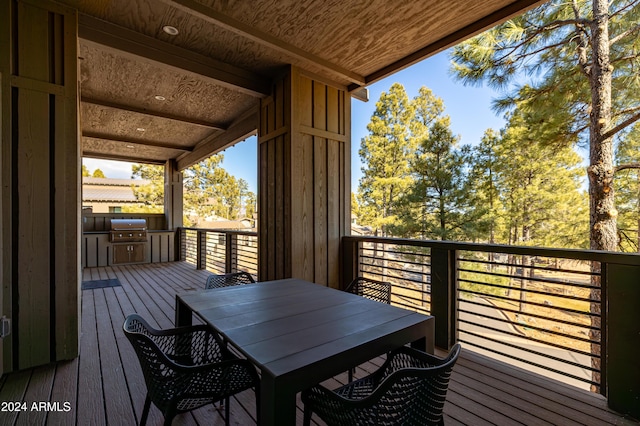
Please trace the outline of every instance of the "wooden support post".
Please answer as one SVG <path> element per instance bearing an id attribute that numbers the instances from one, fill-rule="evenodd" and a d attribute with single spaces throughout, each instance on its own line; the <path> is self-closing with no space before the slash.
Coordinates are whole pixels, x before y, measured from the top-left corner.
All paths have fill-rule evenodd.
<path id="1" fill-rule="evenodd" d="M 261 100 L 258 145 L 259 181 L 258 211 L 259 217 L 259 276 L 262 281 L 292 277 L 300 278 L 336 288 L 340 286 L 340 239 L 350 233 L 350 179 L 350 98 L 346 88 L 319 79 L 292 66 L 274 83 L 272 96 Z"/>
<path id="2" fill-rule="evenodd" d="M 4 372 L 27 368 L 77 356 L 79 348 L 80 218 L 80 147 L 78 139 L 77 11 L 46 0 L 35 2 L 8 0 L 2 2 L 0 13 L 0 73 L 2 77 L 2 248 L 2 314 L 12 319 L 13 332 L 3 340 Z"/>
<path id="3" fill-rule="evenodd" d="M 457 322 L 456 291 L 456 260 L 457 252 L 454 250 L 439 249 L 431 248 L 431 313 L 435 318 L 435 345 L 440 348 L 446 349 L 450 349 L 457 339 L 457 331 L 456 326 Z"/>

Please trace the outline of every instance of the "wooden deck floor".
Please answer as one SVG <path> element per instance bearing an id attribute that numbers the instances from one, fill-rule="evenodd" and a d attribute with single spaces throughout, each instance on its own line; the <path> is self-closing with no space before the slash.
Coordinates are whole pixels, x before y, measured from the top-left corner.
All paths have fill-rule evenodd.
<path id="1" fill-rule="evenodd" d="M 135 425 L 141 413 L 146 390 L 135 355 L 121 330 L 124 317 L 136 311 L 161 328 L 173 326 L 175 293 L 203 287 L 207 272 L 195 270 L 190 264 L 178 263 L 84 269 L 83 280 L 118 278 L 122 286 L 82 291 L 82 321 L 81 354 L 77 359 L 6 375 L 0 379 L 0 403 L 17 402 L 26 403 L 27 411 L 0 411 L 0 425 L 46 424 L 51 425 Z M 602 397 L 497 362 L 468 350 L 464 350 L 454 370 L 445 408 L 447 425 L 580 425 L 639 424 L 610 411 Z M 248 391 L 237 396 L 231 403 L 231 425 L 255 425 L 255 408 L 253 392 Z M 212 405 L 175 418 L 174 425 L 224 425 L 223 417 Z M 148 425 L 161 425 L 163 419 L 156 408 L 151 408 Z M 381 358 L 358 369 L 359 375 L 375 369 Z M 327 386 L 336 386 L 346 379 L 346 374 L 327 381 Z M 39 406 L 33 407 L 33 402 L 50 402 L 49 406 Z M 302 412 L 299 404 L 298 424 L 302 424 Z"/>

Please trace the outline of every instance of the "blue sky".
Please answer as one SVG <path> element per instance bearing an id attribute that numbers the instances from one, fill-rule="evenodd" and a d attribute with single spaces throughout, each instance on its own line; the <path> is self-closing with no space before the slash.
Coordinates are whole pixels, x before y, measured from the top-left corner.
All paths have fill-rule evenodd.
<path id="1" fill-rule="evenodd" d="M 356 190 L 361 173 L 361 166 L 358 154 L 361 139 L 367 135 L 367 126 L 375 109 L 375 105 L 382 92 L 387 91 L 393 83 L 398 82 L 404 86 L 410 98 L 416 96 L 420 87 L 425 86 L 431 89 L 435 95 L 443 99 L 445 107 L 445 113 L 451 117 L 451 127 L 454 133 L 461 136 L 461 144 L 477 144 L 487 128 L 498 130 L 504 126 L 504 120 L 501 115 L 496 115 L 491 108 L 491 101 L 497 94 L 487 87 L 465 86 L 449 75 L 449 53 L 445 51 L 369 86 L 369 102 L 362 102 L 352 98 L 352 191 Z M 230 148 L 225 151 L 222 166 L 231 174 L 248 182 L 250 190 L 257 192 L 257 141 L 255 137 L 251 138 Z M 131 166 L 127 163 L 85 159 L 84 163 L 92 173 L 95 168 L 100 168 L 108 178 L 130 178 Z"/>

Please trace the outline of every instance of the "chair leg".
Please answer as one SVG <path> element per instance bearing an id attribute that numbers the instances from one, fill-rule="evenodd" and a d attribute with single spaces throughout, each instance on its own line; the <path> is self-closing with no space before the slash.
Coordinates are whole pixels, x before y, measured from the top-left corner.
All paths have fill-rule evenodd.
<path id="1" fill-rule="evenodd" d="M 353 381 L 353 375 L 355 371 L 355 366 L 354 368 L 350 368 L 348 371 L 348 381 L 349 383 Z"/>
<path id="2" fill-rule="evenodd" d="M 256 407 L 256 422 L 257 426 L 260 426 L 260 389 L 258 384 L 254 389 L 255 393 Z"/>
<path id="3" fill-rule="evenodd" d="M 230 397 L 226 397 L 225 400 L 224 405 L 225 403 L 225 426 L 229 426 L 230 422 Z"/>
<path id="4" fill-rule="evenodd" d="M 310 426 L 311 419 L 312 413 L 310 409 L 309 409 L 305 405 L 303 413 L 303 426 Z"/>
<path id="5" fill-rule="evenodd" d="M 145 426 L 148 416 L 150 408 L 151 401 L 148 392 L 147 394 L 143 410 L 140 421 L 140 426 Z"/>

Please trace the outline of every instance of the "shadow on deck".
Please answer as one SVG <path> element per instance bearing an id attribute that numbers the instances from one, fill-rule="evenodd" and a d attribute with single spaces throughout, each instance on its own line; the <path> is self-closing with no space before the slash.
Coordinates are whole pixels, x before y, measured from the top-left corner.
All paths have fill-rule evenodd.
<path id="1" fill-rule="evenodd" d="M 88 268 L 83 271 L 83 280 L 90 281 L 118 278 L 121 286 L 82 290 L 82 329 L 80 358 L 5 375 L 0 380 L 0 403 L 4 404 L 0 413 L 0 425 L 28 424 L 69 425 L 136 425 L 142 411 L 146 390 L 135 354 L 121 330 L 125 315 L 136 312 L 148 319 L 151 324 L 164 328 L 173 326 L 175 293 L 203 288 L 206 277 L 209 273 L 182 262 L 160 264 L 132 265 L 113 267 Z M 639 424 L 608 409 L 603 397 L 525 371 L 464 349 L 452 376 L 445 411 L 447 425 L 586 425 Z M 253 391 L 246 391 L 233 399 L 231 405 L 231 425 L 255 425 L 255 408 Z M 219 411 L 210 405 L 191 413 L 177 416 L 174 425 L 223 425 L 224 421 Z M 358 368 L 356 376 L 376 369 L 382 359 L 377 359 Z M 158 410 L 152 407 L 147 425 L 160 425 L 163 421 Z M 334 387 L 347 380 L 345 374 L 325 382 L 327 386 Z M 302 424 L 302 409 L 299 403 L 298 424 Z"/>

